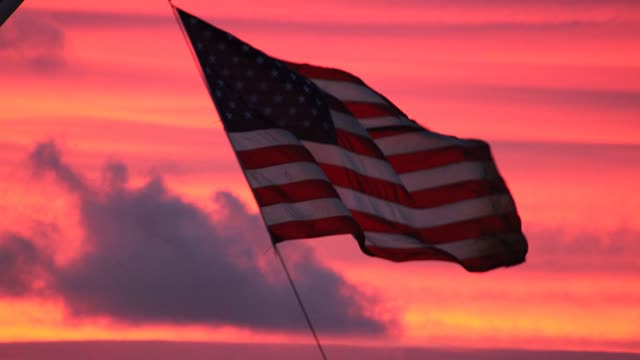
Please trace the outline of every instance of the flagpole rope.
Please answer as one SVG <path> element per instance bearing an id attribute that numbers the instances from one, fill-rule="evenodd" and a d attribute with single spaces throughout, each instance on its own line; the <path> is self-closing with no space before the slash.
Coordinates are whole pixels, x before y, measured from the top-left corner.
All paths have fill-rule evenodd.
<path id="1" fill-rule="evenodd" d="M 276 254 L 287 276 L 289 282 L 304 316 L 309 328 L 312 333 L 318 349 L 323 359 L 323 360 L 327 360 L 327 357 L 321 344 L 307 311 L 305 307 L 295 284 L 291 276 L 287 266 L 275 242 L 273 246 Z"/>
<path id="2" fill-rule="evenodd" d="M 271 239 L 274 250 L 284 270 L 291 287 L 309 328 L 314 338 L 316 344 L 323 360 L 327 360 L 327 357 L 322 346 L 306 309 L 304 305 L 286 264 L 276 244 L 276 242 Z M 211 92 L 208 83 L 195 53 L 191 45 L 185 30 L 177 13 L 176 8 L 172 2 L 172 0 L 168 0 L 176 21 L 180 29 L 184 39 L 188 46 L 190 53 L 202 80 L 209 92 Z M 261 211 L 260 213 L 266 229 L 266 222 Z M 243 172 L 246 181 L 249 183 L 245 173 Z M 212 96 L 212 98 L 215 107 L 215 101 Z M 228 139 L 228 135 L 225 130 L 225 133 Z M 254 192 L 253 188 L 249 186 L 253 192 Z M 237 154 L 234 152 L 238 161 Z"/>

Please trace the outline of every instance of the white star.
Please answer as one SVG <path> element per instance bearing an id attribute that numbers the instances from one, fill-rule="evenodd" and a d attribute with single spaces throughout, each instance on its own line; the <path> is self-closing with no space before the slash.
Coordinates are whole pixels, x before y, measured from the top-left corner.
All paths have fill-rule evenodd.
<path id="1" fill-rule="evenodd" d="M 307 128 L 311 125 L 310 121 L 306 120 L 303 122 L 303 126 L 306 128 Z"/>
<path id="2" fill-rule="evenodd" d="M 327 130 L 331 127 L 330 126 L 327 122 L 323 122 L 322 127 L 326 130 Z"/>
<path id="3" fill-rule="evenodd" d="M 267 115 L 271 114 L 272 110 L 270 107 L 266 107 L 268 108 L 264 108 L 264 113 Z"/>
<path id="4" fill-rule="evenodd" d="M 197 49 L 200 50 L 203 48 L 203 44 L 199 42 L 197 42 L 196 45 Z"/>
<path id="5" fill-rule="evenodd" d="M 264 62 L 264 58 L 262 56 L 258 56 L 260 57 L 257 57 L 256 62 L 259 64 L 263 64 Z"/>
<path id="6" fill-rule="evenodd" d="M 321 105 L 322 103 L 322 101 L 318 98 L 316 98 L 315 101 L 317 105 Z"/>
<path id="7" fill-rule="evenodd" d="M 215 63 L 216 59 L 216 57 L 212 55 L 211 54 L 208 58 L 208 61 L 211 63 Z"/>
<path id="8" fill-rule="evenodd" d="M 292 72 L 291 72 L 289 76 L 292 80 L 295 80 L 296 78 L 296 74 Z"/>
<path id="9" fill-rule="evenodd" d="M 254 75 L 254 71 L 252 69 L 248 69 L 246 73 L 247 77 L 252 77 Z"/>
<path id="10" fill-rule="evenodd" d="M 207 36 L 207 38 L 211 36 L 211 32 L 209 31 L 205 31 L 204 34 L 206 38 Z"/>
<path id="11" fill-rule="evenodd" d="M 299 96 L 298 97 L 298 102 L 301 104 L 305 102 L 305 97 L 301 95 Z"/>
<path id="12" fill-rule="evenodd" d="M 243 52 L 247 52 L 251 49 L 250 48 L 247 44 L 243 44 L 242 46 L 242 50 Z"/>
<path id="13" fill-rule="evenodd" d="M 224 50 L 226 46 L 224 43 L 219 43 L 218 45 L 218 49 L 220 50 Z"/>
<path id="14" fill-rule="evenodd" d="M 230 70 L 226 68 L 223 68 L 222 74 L 224 75 L 222 76 L 226 76 L 230 75 Z"/>
<path id="15" fill-rule="evenodd" d="M 286 90 L 290 91 L 290 89 L 291 91 L 293 87 L 291 83 L 287 82 L 285 85 Z"/>
<path id="16" fill-rule="evenodd" d="M 244 84 L 242 83 L 244 82 L 238 81 L 235 85 L 237 89 L 239 89 L 243 88 Z"/>
<path id="17" fill-rule="evenodd" d="M 268 86 L 266 82 L 263 82 L 259 84 L 260 88 L 260 89 L 265 90 L 269 87 Z"/>
<path id="18" fill-rule="evenodd" d="M 318 110 L 316 108 L 312 108 L 311 112 L 314 117 L 316 117 L 318 113 Z"/>
<path id="19" fill-rule="evenodd" d="M 228 40 L 233 40 L 235 37 L 232 35 L 228 33 L 227 32 L 226 36 Z"/>
<path id="20" fill-rule="evenodd" d="M 226 112 L 225 115 L 225 116 L 229 121 L 232 117 L 232 114 L 230 112 Z"/>
<path id="21" fill-rule="evenodd" d="M 257 97 L 256 95 L 253 95 L 249 96 L 249 98 L 250 102 L 255 103 L 257 101 Z"/>
<path id="22" fill-rule="evenodd" d="M 210 74 L 211 72 L 210 68 L 209 67 L 205 67 L 204 69 L 205 73 Z"/>
<path id="23" fill-rule="evenodd" d="M 306 85 L 304 85 L 303 88 L 304 92 L 308 93 L 310 92 L 310 88 Z"/>
<path id="24" fill-rule="evenodd" d="M 231 101 L 228 103 L 228 104 L 230 108 L 235 109 L 236 107 L 236 106 L 235 102 Z"/>
<path id="25" fill-rule="evenodd" d="M 271 76 L 274 78 L 276 78 L 278 75 L 279 74 L 277 70 L 275 69 L 274 68 L 271 72 Z"/>
<path id="26" fill-rule="evenodd" d="M 289 114 L 291 115 L 295 115 L 296 113 L 296 109 L 292 107 L 292 108 L 289 109 Z"/>
<path id="27" fill-rule="evenodd" d="M 278 103 L 282 102 L 283 98 L 283 96 L 281 95 L 277 95 L 273 98 L 276 100 L 274 101 Z"/>
<path id="28" fill-rule="evenodd" d="M 220 90 L 216 90 L 216 92 L 215 92 L 218 97 L 222 97 L 222 92 Z"/>
<path id="29" fill-rule="evenodd" d="M 193 25 L 197 23 L 197 20 L 195 18 L 191 18 L 190 20 L 190 24 Z"/>
<path id="30" fill-rule="evenodd" d="M 245 113 L 244 111 L 244 115 L 245 119 L 249 120 L 250 118 L 251 120 L 252 116 L 250 112 L 246 111 Z"/>
<path id="31" fill-rule="evenodd" d="M 218 81 L 217 79 L 217 82 L 219 86 L 223 86 L 225 84 L 223 80 L 219 79 Z"/>
<path id="32" fill-rule="evenodd" d="M 236 56 L 235 55 L 232 59 L 232 62 L 235 64 L 239 63 L 239 58 Z"/>

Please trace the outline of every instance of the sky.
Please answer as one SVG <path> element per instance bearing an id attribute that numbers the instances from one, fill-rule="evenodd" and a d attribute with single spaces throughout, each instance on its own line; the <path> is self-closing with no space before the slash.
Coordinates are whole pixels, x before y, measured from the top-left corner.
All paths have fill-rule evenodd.
<path id="1" fill-rule="evenodd" d="M 517 204 L 530 250 L 524 265 L 473 275 L 455 264 L 436 262 L 392 263 L 364 256 L 350 237 L 339 236 L 283 243 L 281 249 L 321 338 L 335 358 L 349 358 L 349 348 L 375 355 L 380 347 L 397 358 L 417 360 L 438 349 L 464 349 L 476 359 L 500 348 L 536 356 L 549 350 L 561 358 L 584 358 L 587 351 L 597 358 L 640 357 L 640 198 L 636 189 L 640 175 L 640 4 L 635 0 L 590 1 L 552 0 L 323 0 L 312 3 L 292 0 L 175 0 L 175 4 L 232 33 L 269 54 L 282 59 L 340 68 L 357 75 L 422 125 L 436 132 L 488 141 Z M 98 2 L 28 0 L 0 29 L 0 229 L 0 354 L 27 359 L 46 345 L 101 349 L 105 341 L 137 354 L 129 345 L 137 341 L 220 344 L 214 350 L 249 358 L 246 350 L 281 359 L 281 345 L 309 349 L 312 338 L 274 254 L 253 199 L 168 3 L 151 0 Z M 443 358 L 460 359 L 459 350 L 443 353 Z M 193 358 L 213 350 L 196 347 Z"/>

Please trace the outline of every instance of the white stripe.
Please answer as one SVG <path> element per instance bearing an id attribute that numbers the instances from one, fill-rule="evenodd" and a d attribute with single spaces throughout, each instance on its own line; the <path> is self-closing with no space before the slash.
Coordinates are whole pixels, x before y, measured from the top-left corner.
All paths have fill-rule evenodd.
<path id="1" fill-rule="evenodd" d="M 495 178 L 496 174 L 495 169 L 490 163 L 484 162 L 463 162 L 442 166 L 430 169 L 400 174 L 400 177 L 406 189 L 410 192 L 447 185 L 465 181 Z"/>
<path id="2" fill-rule="evenodd" d="M 318 179 L 328 181 L 327 177 L 317 164 L 309 162 L 293 162 L 274 166 L 251 170 L 245 170 L 246 177 L 251 187 L 255 188 L 267 186 L 279 185 L 307 180 Z"/>
<path id="3" fill-rule="evenodd" d="M 470 146 L 477 145 L 478 141 L 465 140 L 428 131 L 415 132 L 391 136 L 376 139 L 375 142 L 386 156 L 415 152 L 440 148 L 451 146 Z"/>
<path id="4" fill-rule="evenodd" d="M 250 150 L 260 148 L 281 145 L 301 145 L 299 141 L 291 132 L 281 129 L 260 129 L 262 130 L 257 130 L 242 132 L 228 132 L 231 143 L 236 151 Z"/>
<path id="5" fill-rule="evenodd" d="M 338 146 L 307 141 L 301 141 L 304 145 L 312 154 L 316 160 L 320 163 L 344 167 L 363 175 L 376 178 L 398 184 L 403 185 L 401 180 L 387 161 L 352 153 Z"/>
<path id="6" fill-rule="evenodd" d="M 473 238 L 435 245 L 427 245 L 411 237 L 403 235 L 373 232 L 365 232 L 365 239 L 366 243 L 372 246 L 397 249 L 417 249 L 432 248 L 439 249 L 451 254 L 461 260 L 479 257 L 495 253 L 497 250 L 502 250 L 504 242 L 508 242 L 516 244 L 521 242 L 522 235 L 517 233 L 509 234 L 502 234 L 489 237 Z"/>
<path id="7" fill-rule="evenodd" d="M 381 117 L 361 118 L 359 119 L 361 124 L 367 129 L 372 129 L 391 126 L 421 127 L 418 124 L 405 117 L 391 116 L 379 116 Z"/>
<path id="8" fill-rule="evenodd" d="M 310 79 L 323 90 L 343 101 L 355 101 L 377 103 L 384 104 L 388 103 L 383 98 L 370 89 L 362 85 L 344 81 L 316 79 Z"/>
<path id="9" fill-rule="evenodd" d="M 350 115 L 334 111 L 330 111 L 331 117 L 336 128 L 358 135 L 368 138 L 371 137 L 367 131 L 359 121 L 354 117 Z"/>
<path id="10" fill-rule="evenodd" d="M 473 219 L 495 214 L 513 211 L 514 207 L 509 195 L 496 195 L 466 200 L 426 209 L 414 209 L 395 203 L 380 199 L 346 188 L 334 186 L 347 208 L 380 217 L 388 220 L 418 228 L 426 228 L 444 225 Z"/>
<path id="11" fill-rule="evenodd" d="M 351 216 L 350 212 L 346 209 L 340 199 L 334 198 L 325 198 L 299 202 L 278 204 L 267 206 L 261 208 L 266 224 L 270 225 L 293 221 L 303 221 L 312 220 L 337 216 Z"/>
<path id="12" fill-rule="evenodd" d="M 365 241 L 368 245 L 380 247 L 399 249 L 429 248 L 430 246 L 423 243 L 415 238 L 404 235 L 393 233 L 367 232 L 364 232 L 365 237 Z"/>

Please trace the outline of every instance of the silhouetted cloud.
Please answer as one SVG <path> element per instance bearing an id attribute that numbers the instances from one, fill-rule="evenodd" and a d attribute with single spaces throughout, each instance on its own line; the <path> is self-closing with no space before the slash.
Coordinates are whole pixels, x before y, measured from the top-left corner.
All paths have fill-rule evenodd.
<path id="1" fill-rule="evenodd" d="M 305 324 L 281 269 L 273 266 L 262 253 L 269 243 L 258 215 L 250 213 L 236 197 L 229 193 L 217 193 L 214 198 L 217 209 L 213 215 L 171 193 L 158 175 L 139 188 L 129 188 L 127 168 L 123 163 L 111 163 L 104 168 L 102 187 L 92 186 L 64 160 L 54 142 L 40 143 L 30 155 L 30 161 L 37 174 L 50 174 L 77 198 L 81 223 L 86 237 L 84 246 L 87 250 L 70 263 L 51 270 L 50 290 L 58 293 L 64 300 L 72 314 L 79 316 L 106 315 L 123 322 L 228 325 L 284 330 L 304 329 Z M 311 250 L 300 244 L 300 249 L 290 261 L 300 292 L 304 294 L 315 324 L 322 332 L 379 334 L 385 331 L 386 325 L 368 314 L 367 309 L 376 304 L 376 299 L 365 295 L 335 272 L 323 266 Z M 28 240 L 14 240 L 6 247 L 11 260 L 6 285 L 11 295 L 28 293 L 29 280 L 21 278 L 47 261 Z"/>
<path id="2" fill-rule="evenodd" d="M 5 64 L 12 62 L 20 66 L 27 66 L 40 70 L 47 70 L 56 69 L 65 64 L 63 51 L 65 43 L 65 35 L 61 25 L 45 13 L 40 13 L 25 9 L 21 9 L 12 16 L 2 27 L 0 34 L 0 61 Z"/>
<path id="3" fill-rule="evenodd" d="M 49 275 L 53 269 L 52 259 L 39 249 L 28 239 L 16 234 L 0 234 L 0 295 L 17 296 L 21 296 L 32 293 L 38 289 L 39 282 Z"/>

